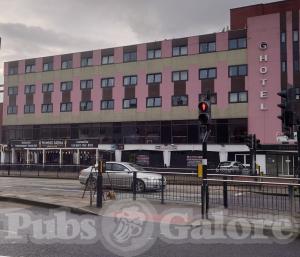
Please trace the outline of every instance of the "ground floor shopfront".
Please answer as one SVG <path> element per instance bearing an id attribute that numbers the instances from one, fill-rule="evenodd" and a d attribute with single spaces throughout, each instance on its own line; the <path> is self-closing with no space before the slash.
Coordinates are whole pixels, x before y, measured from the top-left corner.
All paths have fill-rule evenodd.
<path id="1" fill-rule="evenodd" d="M 168 145 L 162 144 L 150 144 L 146 145 L 136 144 L 100 144 L 96 141 L 90 140 L 64 140 L 60 141 L 51 140 L 49 141 L 13 141 L 9 150 L 7 146 L 2 147 L 1 156 L 1 163 L 22 164 L 59 165 L 93 165 L 99 160 L 133 162 L 145 167 L 195 168 L 202 160 L 202 145 L 183 144 L 179 145 L 172 144 Z M 296 176 L 298 167 L 296 146 L 279 146 L 264 146 L 265 149 L 258 151 L 256 158 L 260 173 L 272 176 Z M 250 156 L 248 147 L 244 145 L 226 145 L 208 144 L 208 166 L 212 169 L 216 168 L 220 161 L 238 161 L 249 166 L 250 162 Z"/>

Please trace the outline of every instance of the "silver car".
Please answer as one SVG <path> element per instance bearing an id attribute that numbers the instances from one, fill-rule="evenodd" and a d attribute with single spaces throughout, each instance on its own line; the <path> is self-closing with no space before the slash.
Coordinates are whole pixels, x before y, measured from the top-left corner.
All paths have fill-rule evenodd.
<path id="1" fill-rule="evenodd" d="M 236 161 L 226 161 L 224 162 L 220 162 L 216 170 L 216 173 L 221 174 L 239 175 L 248 175 L 250 170 L 241 163 Z"/>
<path id="2" fill-rule="evenodd" d="M 161 190 L 166 184 L 166 180 L 164 177 L 162 181 L 162 175 L 149 172 L 147 172 L 141 167 L 137 165 L 132 163 L 122 162 L 106 162 L 106 172 L 103 173 L 103 183 L 104 187 L 117 188 L 132 190 L 133 186 L 133 173 L 137 172 L 136 189 L 137 192 L 143 192 L 149 190 Z M 97 165 L 94 165 L 80 171 L 79 180 L 81 184 L 85 185 L 89 182 L 95 188 L 98 172 Z"/>

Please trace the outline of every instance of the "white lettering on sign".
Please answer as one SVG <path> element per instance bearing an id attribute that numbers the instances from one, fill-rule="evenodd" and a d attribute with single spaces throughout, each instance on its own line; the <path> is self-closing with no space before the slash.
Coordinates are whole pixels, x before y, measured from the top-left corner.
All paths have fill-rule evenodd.
<path id="1" fill-rule="evenodd" d="M 261 103 L 260 108 L 261 111 L 266 111 L 267 109 L 267 108 L 264 103 Z"/>
<path id="2" fill-rule="evenodd" d="M 266 74 L 268 72 L 268 68 L 264 66 L 262 67 L 260 67 L 260 73 L 262 74 Z"/>
<path id="3" fill-rule="evenodd" d="M 268 67 L 265 65 L 268 63 L 269 57 L 268 59 L 268 54 L 261 54 L 259 57 L 259 62 L 264 65 L 262 66 L 260 66 L 259 69 L 259 73 L 262 75 L 266 75 L 268 72 Z M 267 85 L 268 79 L 264 78 L 260 79 L 262 89 L 260 92 L 260 99 L 262 99 L 263 100 L 268 98 L 268 91 L 265 89 Z M 265 43 L 264 41 L 259 44 L 259 49 L 263 51 L 265 51 L 268 49 L 268 45 L 266 41 Z M 265 102 L 260 104 L 260 109 L 261 111 L 265 111 L 268 109 Z"/>
<path id="4" fill-rule="evenodd" d="M 266 91 L 261 91 L 260 94 L 260 98 L 267 98 L 268 96 L 268 92 Z"/>
<path id="5" fill-rule="evenodd" d="M 260 58 L 260 62 L 267 62 L 268 60 L 268 55 L 262 55 L 258 58 Z"/>

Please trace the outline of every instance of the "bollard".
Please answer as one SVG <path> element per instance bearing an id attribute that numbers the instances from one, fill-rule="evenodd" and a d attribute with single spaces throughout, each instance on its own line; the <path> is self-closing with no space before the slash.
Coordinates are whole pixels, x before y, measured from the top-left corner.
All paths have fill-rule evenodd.
<path id="1" fill-rule="evenodd" d="M 223 184 L 223 200 L 224 208 L 226 208 L 227 210 L 228 206 L 228 194 L 227 181 L 224 181 Z M 224 177 L 223 180 L 227 180 L 227 177 Z"/>
<path id="2" fill-rule="evenodd" d="M 164 204 L 164 177 L 162 174 L 161 179 L 161 204 Z"/>
<path id="3" fill-rule="evenodd" d="M 136 198 L 136 184 L 137 180 L 136 182 L 137 178 L 137 173 L 135 170 L 133 173 L 133 199 L 135 202 Z"/>

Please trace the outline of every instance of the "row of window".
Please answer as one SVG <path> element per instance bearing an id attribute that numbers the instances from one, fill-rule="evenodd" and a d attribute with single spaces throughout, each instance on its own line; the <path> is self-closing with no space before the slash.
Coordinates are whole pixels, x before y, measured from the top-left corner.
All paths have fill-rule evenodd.
<path id="1" fill-rule="evenodd" d="M 248 102 L 248 96 L 247 92 L 229 92 L 229 103 L 244 103 Z M 172 96 L 172 106 L 188 106 L 188 95 L 183 95 L 181 96 Z M 146 108 L 162 107 L 162 97 L 148 97 L 146 100 Z M 136 97 L 131 99 L 123 99 L 123 109 L 133 109 L 137 108 L 137 101 Z M 100 110 L 114 110 L 114 100 L 102 100 L 100 104 Z M 93 101 L 80 101 L 80 111 L 92 111 L 93 107 Z M 72 112 L 72 102 L 60 103 L 60 112 Z M 53 103 L 47 104 L 41 104 L 41 113 L 53 113 Z M 24 113 L 26 114 L 35 112 L 35 104 L 28 104 L 24 106 Z M 17 106 L 8 106 L 7 113 L 10 114 L 17 114 Z M 217 101 L 217 95 L 212 93 L 211 98 L 211 103 L 216 105 Z M 206 96 L 205 94 L 199 94 L 199 101 L 203 101 Z"/>
<path id="2" fill-rule="evenodd" d="M 237 65 L 233 66 L 229 66 L 229 77 L 242 76 L 247 76 L 248 70 L 246 65 Z M 199 80 L 208 79 L 213 79 L 217 78 L 217 68 L 208 68 L 204 69 L 199 69 Z M 172 81 L 188 81 L 188 71 L 184 70 L 185 71 L 176 71 L 172 72 Z M 147 84 L 160 83 L 162 82 L 162 73 L 155 73 L 153 74 L 147 74 L 146 80 Z M 137 85 L 138 79 L 137 75 L 132 75 L 128 76 L 123 76 L 123 86 L 133 86 Z M 114 77 L 105 78 L 101 79 L 101 87 L 113 87 L 115 83 Z M 80 90 L 89 89 L 93 89 L 93 80 L 80 80 Z M 61 91 L 68 91 L 72 90 L 73 81 L 66 81 L 61 83 Z M 43 83 L 42 86 L 42 92 L 53 92 L 54 88 L 53 83 Z M 25 85 L 25 94 L 35 93 L 35 85 Z M 8 87 L 8 95 L 16 95 L 18 92 L 18 87 Z"/>
<path id="3" fill-rule="evenodd" d="M 247 47 L 247 38 L 239 38 L 237 39 L 231 39 L 227 42 L 229 42 L 229 50 L 241 49 Z M 199 43 L 199 53 L 207 53 L 216 51 L 216 41 L 211 42 Z M 172 56 L 174 57 L 179 56 L 183 56 L 188 55 L 188 45 L 183 45 L 181 46 L 174 46 L 172 49 Z M 147 59 L 151 60 L 152 59 L 158 59 L 162 57 L 162 52 L 160 47 L 156 49 L 151 49 L 147 50 Z M 129 52 L 123 52 L 123 62 L 132 62 L 137 61 L 137 51 L 133 51 Z M 114 55 L 104 55 L 101 59 L 101 65 L 114 64 Z M 93 65 L 93 57 L 81 57 L 81 67 L 87 67 Z M 61 60 L 61 69 L 69 69 L 73 68 L 73 59 Z M 47 62 L 43 63 L 43 71 L 52 71 L 54 67 L 52 60 L 51 62 Z M 35 63 L 25 65 L 25 73 L 30 73 L 35 72 Z M 13 75 L 18 73 L 18 69 L 16 66 L 9 68 L 9 75 Z"/>

